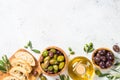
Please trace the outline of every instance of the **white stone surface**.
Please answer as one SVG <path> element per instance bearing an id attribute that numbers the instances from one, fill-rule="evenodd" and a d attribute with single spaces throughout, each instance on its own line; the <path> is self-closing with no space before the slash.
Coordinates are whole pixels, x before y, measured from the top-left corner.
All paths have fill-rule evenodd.
<path id="1" fill-rule="evenodd" d="M 16 50 L 22 47 L 30 40 L 32 41 L 34 47 L 41 50 L 41 51 L 45 48 L 49 46 L 54 45 L 61 47 L 69 55 L 68 47 L 72 47 L 73 49 L 76 53 L 74 56 L 71 56 L 71 59 L 76 56 L 85 56 L 91 59 L 91 54 L 86 54 L 83 50 L 83 46 L 84 44 L 89 42 L 93 42 L 95 46 L 95 48 L 102 47 L 107 47 L 111 49 L 113 44 L 118 43 L 120 44 L 120 0 L 0 0 L 0 57 L 1 55 L 6 54 L 10 57 Z M 55 80 L 55 77 L 48 77 L 49 79 L 47 80 Z M 33 53 L 36 57 L 38 60 L 38 54 Z M 101 80 L 97 76 L 94 80 Z M 106 79 L 102 79 L 103 80 L 108 80 Z M 115 53 L 115 55 L 119 55 L 117 54 Z"/>

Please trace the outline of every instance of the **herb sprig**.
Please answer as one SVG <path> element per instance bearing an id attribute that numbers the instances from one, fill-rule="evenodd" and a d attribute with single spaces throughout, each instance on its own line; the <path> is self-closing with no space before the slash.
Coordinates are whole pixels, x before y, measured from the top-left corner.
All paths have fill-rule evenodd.
<path id="1" fill-rule="evenodd" d="M 38 49 L 34 49 L 32 45 L 32 42 L 30 41 L 27 43 L 28 44 L 23 47 L 27 49 L 28 49 L 28 48 L 32 51 L 36 53 L 40 54 L 40 51 Z"/>
<path id="2" fill-rule="evenodd" d="M 60 80 L 70 80 L 70 77 L 67 75 L 61 74 L 63 75 L 59 75 Z"/>
<path id="3" fill-rule="evenodd" d="M 96 69 L 95 71 L 96 75 L 98 75 L 100 77 L 106 77 L 110 80 L 115 80 L 120 79 L 120 62 L 119 61 L 115 61 L 117 62 L 113 65 L 113 67 L 110 71 L 109 73 L 102 73 L 100 70 Z M 115 58 L 115 59 L 120 60 L 120 58 L 116 57 Z"/>
<path id="4" fill-rule="evenodd" d="M 93 43 L 91 41 L 89 44 L 85 44 L 84 46 L 84 50 L 86 53 L 90 53 L 94 50 L 93 45 Z"/>
<path id="5" fill-rule="evenodd" d="M 70 46 L 68 49 L 71 55 L 74 55 L 75 53 Z"/>
<path id="6" fill-rule="evenodd" d="M 11 66 L 10 62 L 9 61 L 9 60 L 5 54 L 3 57 L 2 55 L 2 59 L 0 61 L 0 71 L 5 72 L 5 73 L 8 72 Z"/>

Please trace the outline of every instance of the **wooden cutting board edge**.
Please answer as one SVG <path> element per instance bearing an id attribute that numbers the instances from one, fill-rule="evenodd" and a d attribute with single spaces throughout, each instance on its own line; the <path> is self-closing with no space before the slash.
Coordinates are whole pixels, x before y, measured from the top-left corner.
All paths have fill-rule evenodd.
<path id="1" fill-rule="evenodd" d="M 35 57 L 29 52 L 27 50 L 20 48 L 22 49 L 17 50 L 9 59 L 11 63 L 11 61 L 14 57 L 15 59 L 15 54 L 20 51 L 28 52 L 33 58 L 34 58 L 35 62 L 36 65 L 33 67 L 32 68 L 38 72 L 38 75 L 36 76 L 32 75 L 32 73 L 29 74 L 29 80 L 37 80 L 37 79 L 42 72 L 41 72 L 39 63 Z M 9 73 L 4 73 L 0 71 L 0 80 L 3 80 L 3 78 L 10 75 Z"/>

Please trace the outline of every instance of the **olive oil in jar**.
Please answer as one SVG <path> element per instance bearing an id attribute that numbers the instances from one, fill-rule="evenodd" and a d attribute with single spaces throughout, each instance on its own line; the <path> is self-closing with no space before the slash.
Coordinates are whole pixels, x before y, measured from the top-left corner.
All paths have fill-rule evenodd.
<path id="1" fill-rule="evenodd" d="M 85 57 L 80 56 L 78 57 L 77 57 L 70 61 L 68 67 L 68 72 L 70 76 L 73 80 L 93 80 L 94 70 L 94 68 L 92 64 L 89 59 L 88 59 Z"/>

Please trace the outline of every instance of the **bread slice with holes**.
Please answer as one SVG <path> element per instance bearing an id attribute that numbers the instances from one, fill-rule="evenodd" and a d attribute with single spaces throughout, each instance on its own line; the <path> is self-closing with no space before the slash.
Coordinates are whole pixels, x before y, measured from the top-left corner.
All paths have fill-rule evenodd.
<path id="1" fill-rule="evenodd" d="M 8 76 L 3 79 L 4 80 L 19 80 L 19 79 L 13 76 Z"/>
<path id="2" fill-rule="evenodd" d="M 26 61 L 30 66 L 35 66 L 35 59 L 34 58 L 30 53 L 23 49 L 18 50 L 15 54 L 15 57 Z"/>
<path id="3" fill-rule="evenodd" d="M 14 58 L 11 60 L 11 64 L 13 67 L 16 66 L 24 68 L 27 72 L 28 73 L 30 73 L 32 71 L 32 67 L 25 61 L 19 58 Z"/>
<path id="4" fill-rule="evenodd" d="M 19 79 L 20 80 L 30 80 L 28 79 L 29 75 L 24 68 L 20 67 L 15 67 L 17 66 L 14 67 L 9 71 L 10 75 L 11 75 Z"/>

